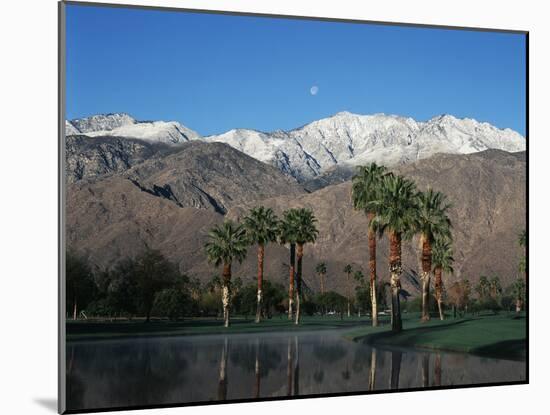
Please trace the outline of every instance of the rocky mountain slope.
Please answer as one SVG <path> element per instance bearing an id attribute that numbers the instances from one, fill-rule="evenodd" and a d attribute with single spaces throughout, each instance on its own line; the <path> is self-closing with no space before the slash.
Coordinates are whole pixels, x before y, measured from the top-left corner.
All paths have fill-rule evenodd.
<path id="1" fill-rule="evenodd" d="M 132 138 L 153 142 L 161 142 L 178 145 L 191 140 L 225 143 L 258 160 L 274 166 L 301 182 L 311 180 L 337 167 L 346 169 L 373 161 L 390 166 L 405 164 L 427 158 L 437 153 L 456 154 L 468 154 L 489 149 L 499 149 L 511 152 L 523 151 L 526 147 L 525 137 L 509 129 L 499 129 L 489 124 L 470 119 L 458 119 L 450 115 L 437 116 L 425 122 L 419 122 L 409 118 L 386 114 L 363 115 L 341 112 L 333 116 L 310 123 L 302 127 L 288 131 L 261 132 L 248 129 L 235 129 L 219 135 L 204 137 L 177 122 L 139 122 L 125 114 L 113 114 L 68 121 L 66 127 L 67 135 L 80 133 L 92 137 L 114 136 Z"/>
<path id="2" fill-rule="evenodd" d="M 366 220 L 363 214 L 353 211 L 350 201 L 350 182 L 327 186 L 313 193 L 305 193 L 276 169 L 256 161 L 224 144 L 192 142 L 185 145 L 183 150 L 164 157 L 156 156 L 123 172 L 101 178 L 81 180 L 70 185 L 67 192 L 67 233 L 69 247 L 89 256 L 96 265 L 107 268 L 123 257 L 134 255 L 146 246 L 159 249 L 168 257 L 178 263 L 182 272 L 206 280 L 219 271 L 206 262 L 203 250 L 207 230 L 226 216 L 237 220 L 245 214 L 249 207 L 261 204 L 273 207 L 277 214 L 290 207 L 311 207 L 318 218 L 320 233 L 316 244 L 306 246 L 304 274 L 306 283 L 314 289 L 319 288 L 313 267 L 322 260 L 328 265 L 327 285 L 329 289 L 345 291 L 343 267 L 348 263 L 367 272 Z M 524 153 L 514 154 L 494 150 L 466 155 L 438 155 L 396 168 L 398 172 L 415 180 L 422 190 L 429 186 L 446 193 L 453 204 L 451 216 L 454 225 L 456 270 L 455 276 L 444 276 L 447 283 L 461 276 L 476 281 L 480 275 L 499 275 L 506 285 L 516 277 L 521 251 L 517 243 L 517 235 L 525 226 L 526 161 Z M 288 249 L 271 243 L 266 249 L 266 278 L 286 282 L 287 274 Z M 404 243 L 404 288 L 414 295 L 418 289 L 416 277 L 418 241 Z M 234 265 L 234 275 L 251 282 L 254 277 L 256 262 L 255 248 L 251 249 L 243 265 Z M 384 237 L 380 242 L 378 269 L 381 278 L 387 279 L 387 243 Z"/>

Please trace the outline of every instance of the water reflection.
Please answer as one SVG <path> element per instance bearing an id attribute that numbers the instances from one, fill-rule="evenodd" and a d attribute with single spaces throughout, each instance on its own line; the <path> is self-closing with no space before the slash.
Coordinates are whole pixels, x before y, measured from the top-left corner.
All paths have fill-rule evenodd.
<path id="1" fill-rule="evenodd" d="M 408 350 L 382 350 L 344 339 L 339 331 L 318 333 L 209 336 L 199 336 L 88 342 L 77 342 L 67 346 L 67 392 L 69 409 L 94 409 L 123 406 L 187 403 L 215 400 L 226 401 L 281 396 L 315 395 L 329 393 L 362 392 L 382 390 L 525 380 L 525 363 L 464 355 Z"/>

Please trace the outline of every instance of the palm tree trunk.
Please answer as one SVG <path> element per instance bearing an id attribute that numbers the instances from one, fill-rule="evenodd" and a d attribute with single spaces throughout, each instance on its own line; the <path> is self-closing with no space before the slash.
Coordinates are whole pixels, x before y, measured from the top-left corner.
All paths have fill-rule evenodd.
<path id="1" fill-rule="evenodd" d="M 376 277 L 377 279 L 376 270 L 376 236 L 375 231 L 369 228 L 368 233 L 369 264 L 370 280 L 371 311 L 372 321 L 372 326 L 374 327 L 378 326 L 377 298 L 376 293 Z M 369 223 L 373 218 L 375 214 L 369 213 L 368 217 Z"/>
<path id="2" fill-rule="evenodd" d="M 258 247 L 257 260 L 258 260 L 257 281 L 258 285 L 257 294 L 257 308 L 255 322 L 259 323 L 261 318 L 262 304 L 262 286 L 263 282 L 264 260 L 265 250 L 263 245 L 261 243 Z"/>
<path id="3" fill-rule="evenodd" d="M 296 296 L 296 315 L 295 324 L 300 324 L 300 306 L 302 291 L 302 286 L 301 288 L 302 283 L 301 278 L 302 280 L 302 271 L 303 249 L 303 244 L 297 243 L 297 268 L 296 281 L 297 285 Z"/>
<path id="4" fill-rule="evenodd" d="M 325 290 L 324 283 L 324 273 L 320 273 L 320 282 L 321 294 L 324 294 Z"/>
<path id="5" fill-rule="evenodd" d="M 76 320 L 77 318 L 77 302 L 76 297 L 75 295 L 73 302 L 73 320 Z"/>
<path id="6" fill-rule="evenodd" d="M 292 243 L 290 246 L 290 256 L 289 279 L 289 305 L 288 316 L 289 320 L 292 320 L 293 316 L 294 291 L 295 275 L 295 255 L 296 245 Z"/>
<path id="7" fill-rule="evenodd" d="M 224 326 L 229 328 L 230 320 L 230 298 L 231 292 L 230 294 L 231 274 L 231 263 L 225 263 L 223 267 L 223 273 L 222 277 L 223 283 L 222 300 L 224 320 Z"/>
<path id="8" fill-rule="evenodd" d="M 390 254 L 389 258 L 390 266 L 390 285 L 391 289 L 392 305 L 391 309 L 392 313 L 392 331 L 397 332 L 402 331 L 402 324 L 400 306 L 400 290 L 401 286 L 400 281 L 400 276 L 402 272 L 401 255 L 401 234 L 394 232 L 390 232 Z"/>
<path id="9" fill-rule="evenodd" d="M 421 253 L 422 271 L 421 277 L 422 283 L 422 314 L 421 321 L 427 321 L 430 319 L 429 310 L 429 296 L 430 280 L 432 257 L 432 249 L 430 241 L 425 235 L 421 235 L 422 247 L 422 255 Z"/>
<path id="10" fill-rule="evenodd" d="M 437 267 L 434 272 L 435 276 L 435 294 L 438 306 L 439 316 L 440 316 L 440 320 L 444 320 L 444 317 L 442 301 L 442 269 L 439 267 Z"/>

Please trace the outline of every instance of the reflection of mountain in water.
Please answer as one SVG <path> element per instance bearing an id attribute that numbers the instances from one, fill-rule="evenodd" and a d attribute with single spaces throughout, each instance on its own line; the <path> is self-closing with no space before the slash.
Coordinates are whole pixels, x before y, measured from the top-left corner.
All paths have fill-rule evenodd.
<path id="1" fill-rule="evenodd" d="M 251 336 L 194 336 L 179 338 L 156 338 L 144 340 L 122 340 L 103 342 L 80 342 L 67 345 L 67 388 L 69 409 L 91 409 L 121 406 L 141 406 L 209 401 L 324 394 L 471 384 L 520 381 L 525 379 L 525 363 L 485 358 L 463 354 L 453 354 L 406 350 L 377 350 L 367 345 L 346 340 L 337 332 L 292 334 L 266 334 Z"/>

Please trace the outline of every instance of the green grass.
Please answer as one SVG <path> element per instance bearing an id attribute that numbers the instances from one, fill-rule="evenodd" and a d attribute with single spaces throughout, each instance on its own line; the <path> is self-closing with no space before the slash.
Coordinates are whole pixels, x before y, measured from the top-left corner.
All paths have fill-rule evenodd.
<path id="1" fill-rule="evenodd" d="M 370 319 L 366 317 L 359 318 L 355 317 L 341 319 L 337 316 L 304 316 L 300 325 L 296 326 L 284 316 L 264 320 L 259 324 L 254 323 L 253 318 L 232 317 L 230 328 L 224 328 L 222 319 L 206 318 L 196 318 L 179 321 L 153 320 L 147 323 L 142 320 L 105 322 L 93 321 L 66 321 L 67 341 L 86 340 L 94 340 L 133 337 L 169 336 L 192 335 L 274 332 L 305 331 L 351 328 L 370 326 Z"/>
<path id="2" fill-rule="evenodd" d="M 233 317 L 229 328 L 224 328 L 222 319 L 206 318 L 195 318 L 175 322 L 154 320 L 146 324 L 143 320 L 106 322 L 86 321 L 67 322 L 67 341 L 73 341 L 164 336 L 280 332 L 315 331 L 335 329 L 342 329 L 345 337 L 351 340 L 360 341 L 379 346 L 409 347 L 469 353 L 486 356 L 518 360 L 525 360 L 526 332 L 526 321 L 525 316 L 505 313 L 497 315 L 488 314 L 441 321 L 436 318 L 421 324 L 419 313 L 403 313 L 403 331 L 397 334 L 391 332 L 387 315 L 380 318 L 381 326 L 372 328 L 368 317 L 359 318 L 355 317 L 341 319 L 337 316 L 305 316 L 300 325 L 296 326 L 284 316 L 264 320 L 259 324 L 254 323 L 253 318 Z"/>
<path id="3" fill-rule="evenodd" d="M 403 331 L 399 333 L 392 333 L 388 327 L 364 327 L 358 328 L 348 333 L 347 337 L 357 341 L 363 341 L 377 346 L 411 347 L 470 353 L 480 355 L 517 360 L 525 360 L 526 348 L 526 316 L 504 313 L 497 315 L 490 315 L 468 316 L 464 318 L 456 319 L 451 318 L 443 321 L 433 319 L 425 323 L 419 321 L 418 315 L 414 314 L 405 315 L 403 323 Z"/>

